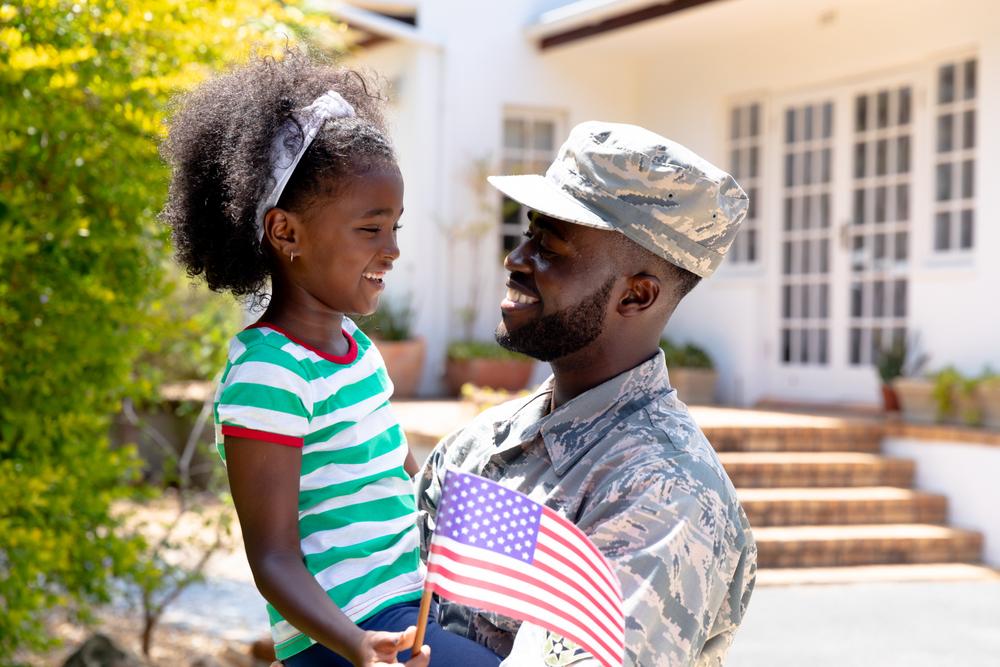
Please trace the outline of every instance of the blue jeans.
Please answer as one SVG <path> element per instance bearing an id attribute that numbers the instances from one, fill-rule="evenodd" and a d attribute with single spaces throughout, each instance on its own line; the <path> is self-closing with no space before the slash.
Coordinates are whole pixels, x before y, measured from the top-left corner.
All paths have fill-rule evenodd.
<path id="1" fill-rule="evenodd" d="M 434 604 L 429 616 L 424 643 L 431 647 L 431 665 L 449 666 L 460 665 L 467 667 L 497 667 L 502 660 L 486 648 L 464 637 L 444 630 L 436 621 L 437 610 Z M 408 627 L 417 625 L 419 600 L 388 607 L 358 624 L 363 630 L 376 631 L 402 632 Z M 283 661 L 284 667 L 353 667 L 349 661 L 319 643 Z M 402 663 L 410 658 L 410 650 L 399 652 L 398 661 Z"/>

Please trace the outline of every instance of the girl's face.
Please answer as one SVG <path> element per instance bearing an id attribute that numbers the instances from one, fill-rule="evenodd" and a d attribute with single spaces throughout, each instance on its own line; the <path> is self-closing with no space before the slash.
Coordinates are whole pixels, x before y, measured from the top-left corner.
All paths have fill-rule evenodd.
<path id="1" fill-rule="evenodd" d="M 333 196 L 312 205 L 302 214 L 303 223 L 298 230 L 299 236 L 295 260 L 288 267 L 295 281 L 313 297 L 329 308 L 341 313 L 370 314 L 376 310 L 386 276 L 400 253 L 396 240 L 396 232 L 403 209 L 403 182 L 396 163 L 386 163 L 375 167 L 344 185 Z"/>

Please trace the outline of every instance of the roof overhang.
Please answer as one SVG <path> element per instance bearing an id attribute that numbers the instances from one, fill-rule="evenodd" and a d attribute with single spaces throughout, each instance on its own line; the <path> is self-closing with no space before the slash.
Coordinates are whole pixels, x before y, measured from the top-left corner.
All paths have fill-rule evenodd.
<path id="1" fill-rule="evenodd" d="M 720 0 L 577 0 L 543 13 L 527 28 L 527 36 L 538 41 L 539 48 L 543 50 L 570 43 L 656 18 Z"/>
<path id="2" fill-rule="evenodd" d="M 311 4 L 312 8 L 325 12 L 344 23 L 346 27 L 346 40 L 349 46 L 357 48 L 367 48 L 383 42 L 396 41 L 434 49 L 442 48 L 440 42 L 430 37 L 410 23 L 387 16 L 383 12 L 390 12 L 412 16 L 416 9 L 415 3 L 400 2 L 364 3 L 364 7 L 337 0 L 314 0 Z"/>

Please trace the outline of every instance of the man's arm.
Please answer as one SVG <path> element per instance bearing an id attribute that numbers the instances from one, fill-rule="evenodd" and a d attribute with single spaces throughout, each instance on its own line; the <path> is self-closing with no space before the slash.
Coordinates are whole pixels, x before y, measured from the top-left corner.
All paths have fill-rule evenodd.
<path id="1" fill-rule="evenodd" d="M 754 546 L 744 542 L 743 516 L 738 507 L 725 502 L 728 494 L 719 495 L 716 490 L 687 476 L 675 477 L 659 473 L 643 475 L 639 465 L 636 473 L 617 476 L 590 500 L 576 523 L 609 558 L 622 584 L 626 622 L 626 665 L 646 667 L 721 666 L 748 601 L 755 565 Z M 597 667 L 595 659 L 580 656 L 582 649 L 568 647 L 544 629 L 524 623 L 515 638 L 513 650 L 505 665 L 540 664 L 568 650 L 576 658 L 573 667 Z"/>
<path id="2" fill-rule="evenodd" d="M 602 498 L 591 499 L 577 523 L 586 532 L 613 564 L 622 584 L 626 622 L 627 665 L 721 665 L 746 606 L 755 571 L 755 552 L 743 514 L 728 484 L 685 455 L 679 456 L 674 469 L 645 474 L 640 467 L 608 484 Z"/>

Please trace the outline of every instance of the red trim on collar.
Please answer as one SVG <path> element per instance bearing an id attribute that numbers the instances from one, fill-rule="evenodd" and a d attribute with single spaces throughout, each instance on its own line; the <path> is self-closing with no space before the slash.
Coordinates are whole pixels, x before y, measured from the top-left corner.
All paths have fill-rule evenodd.
<path id="1" fill-rule="evenodd" d="M 282 328 L 268 322 L 260 321 L 247 327 L 247 329 L 260 328 L 268 328 L 273 330 L 282 335 L 294 343 L 316 354 L 322 358 L 338 364 L 349 364 L 354 362 L 358 355 L 358 346 L 354 338 L 346 330 L 342 329 L 342 332 L 349 344 L 349 348 L 346 354 L 341 356 L 330 354 L 312 346 L 299 339 Z"/>

